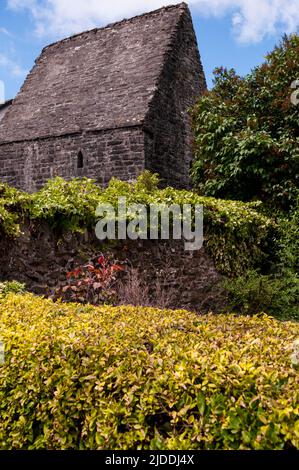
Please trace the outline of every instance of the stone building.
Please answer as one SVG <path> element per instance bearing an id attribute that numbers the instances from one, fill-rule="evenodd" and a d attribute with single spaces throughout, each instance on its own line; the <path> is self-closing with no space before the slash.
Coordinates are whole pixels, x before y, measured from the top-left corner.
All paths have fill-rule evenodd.
<path id="1" fill-rule="evenodd" d="M 5 102 L 1 104 L 0 105 L 0 123 L 4 117 L 4 116 L 8 110 L 10 105 L 12 104 L 12 100 L 9 100 Z"/>
<path id="2" fill-rule="evenodd" d="M 67 178 L 82 176 L 93 178 L 105 186 L 113 175 L 124 180 L 133 180 L 145 169 L 159 173 L 163 183 L 179 187 L 188 187 L 190 166 L 192 159 L 192 138 L 188 109 L 205 90 L 206 84 L 190 13 L 186 4 L 182 3 L 113 24 L 76 35 L 50 45 L 44 49 L 20 91 L 0 123 L 0 180 L 30 191 L 36 190 L 48 179 L 59 175 Z"/>

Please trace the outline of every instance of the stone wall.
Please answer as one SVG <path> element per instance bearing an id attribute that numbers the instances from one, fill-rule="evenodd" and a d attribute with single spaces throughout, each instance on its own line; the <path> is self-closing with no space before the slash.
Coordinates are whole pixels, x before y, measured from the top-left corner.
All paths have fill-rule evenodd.
<path id="1" fill-rule="evenodd" d="M 169 305 L 173 308 L 185 308 L 201 312 L 212 311 L 217 312 L 224 308 L 226 300 L 220 284 L 222 278 L 216 270 L 213 262 L 204 249 L 196 252 L 185 252 L 181 241 L 130 241 L 108 248 L 117 260 L 128 261 L 128 265 L 138 270 L 141 279 L 149 288 L 154 295 L 158 285 L 169 295 Z M 54 232 L 46 223 L 43 225 L 31 223 L 22 226 L 22 236 L 15 240 L 2 239 L 0 249 L 0 280 L 17 280 L 25 283 L 28 289 L 38 294 L 50 295 L 58 283 L 65 280 L 67 271 L 108 249 L 95 239 L 93 232 L 84 235 Z"/>
<path id="2" fill-rule="evenodd" d="M 148 114 L 145 121 L 146 141 L 145 163 L 147 169 L 159 173 L 165 185 L 170 185 L 180 188 L 190 188 L 190 167 L 194 157 L 193 152 L 193 134 L 190 121 L 189 110 L 194 104 L 197 98 L 203 94 L 207 88 L 205 77 L 201 63 L 191 17 L 188 9 L 178 23 L 172 44 L 167 53 L 156 93 L 150 105 Z"/>
<path id="3" fill-rule="evenodd" d="M 0 101 L 0 124 L 3 119 L 5 115 L 9 109 L 11 105 L 13 100 L 9 100 L 4 103 L 3 102 L 2 105 Z"/>
<path id="4" fill-rule="evenodd" d="M 38 189 L 49 179 L 58 175 L 67 179 L 77 176 L 85 176 L 97 180 L 100 184 L 107 185 L 112 176 L 128 181 L 133 180 L 144 170 L 144 135 L 142 129 L 138 126 L 120 129 L 97 131 L 73 134 L 55 138 L 48 138 L 31 141 L 6 144 L 0 145 L 1 158 L 0 179 L 12 185 L 28 191 L 34 191 Z M 78 157 L 80 151 L 83 158 L 83 168 L 78 168 Z"/>

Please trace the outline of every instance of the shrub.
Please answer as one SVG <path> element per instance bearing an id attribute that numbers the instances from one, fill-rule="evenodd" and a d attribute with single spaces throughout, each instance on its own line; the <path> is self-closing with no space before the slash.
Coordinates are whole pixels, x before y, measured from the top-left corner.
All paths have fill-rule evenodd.
<path id="1" fill-rule="evenodd" d="M 224 286 L 229 294 L 231 309 L 239 313 L 252 314 L 263 311 L 282 319 L 293 319 L 299 321 L 299 279 L 298 275 L 299 261 L 299 209 L 295 207 L 289 217 L 283 216 L 278 217 L 277 226 L 277 237 L 274 241 L 273 248 L 272 261 L 268 274 L 250 270 L 242 276 L 224 282 Z"/>
<path id="2" fill-rule="evenodd" d="M 5 282 L 0 282 L 0 296 L 5 296 L 11 293 L 21 294 L 26 292 L 26 289 L 25 284 L 20 283 L 16 281 L 7 281 Z"/>
<path id="3" fill-rule="evenodd" d="M 16 214 L 13 214 L 8 211 L 3 203 L 0 202 L 0 223 L 1 231 L 10 236 L 14 236 L 19 235 L 19 231 L 18 218 Z"/>
<path id="4" fill-rule="evenodd" d="M 244 275 L 230 280 L 226 280 L 223 284 L 229 295 L 230 307 L 232 311 L 244 314 L 255 314 L 261 311 L 265 311 L 269 314 L 282 319 L 295 320 L 299 321 L 299 279 L 297 275 L 290 272 L 281 277 L 276 275 L 263 275 L 255 271 L 249 271 Z"/>
<path id="5" fill-rule="evenodd" d="M 106 256 L 102 255 L 94 260 L 90 260 L 87 264 L 78 267 L 72 271 L 67 273 L 67 282 L 56 289 L 54 298 L 69 302 L 89 303 L 94 305 L 107 304 L 112 304 L 116 299 L 115 283 L 117 277 L 117 273 L 123 270 L 122 267 L 112 262 L 106 257 Z"/>
<path id="6" fill-rule="evenodd" d="M 299 35 L 295 35 L 284 38 L 280 46 L 275 48 L 266 58 L 266 62 L 253 70 L 248 76 L 241 78 L 232 70 L 220 68 L 215 71 L 215 87 L 199 100 L 192 113 L 196 140 L 196 160 L 192 171 L 194 183 L 204 195 L 232 199 L 248 201 L 257 199 L 267 202 L 271 209 L 276 206 L 285 210 L 292 206 L 298 194 L 299 156 L 298 150 L 299 146 L 298 128 L 299 116 L 299 106 L 294 106 L 291 101 L 292 82 L 299 78 Z"/>
<path id="7" fill-rule="evenodd" d="M 286 270 L 290 270 L 295 273 L 299 273 L 299 199 L 298 197 L 294 210 L 286 217 L 279 217 L 277 223 L 277 239 L 273 241 L 275 246 L 277 250 L 278 273 L 279 271 L 282 275 Z"/>
<path id="8" fill-rule="evenodd" d="M 30 219 L 47 220 L 52 227 L 66 228 L 72 231 L 80 231 L 94 226 L 96 208 L 98 203 L 98 198 L 101 192 L 100 188 L 93 180 L 85 178 L 75 178 L 67 182 L 62 177 L 57 177 L 52 180 L 49 180 L 41 190 L 32 195 L 32 202 L 29 213 Z"/>
<path id="9" fill-rule="evenodd" d="M 0 367 L 0 449 L 163 449 L 167 450 L 202 449 L 284 449 L 299 448 L 299 377 L 296 367 L 295 346 L 299 333 L 299 326 L 295 323 L 282 323 L 263 315 L 252 317 L 213 315 L 198 316 L 185 311 L 163 311 L 150 308 L 116 307 L 97 307 L 56 303 L 29 295 L 21 296 L 10 294 L 0 302 L 0 335 L 5 348 L 5 362 Z"/>
<path id="10" fill-rule="evenodd" d="M 20 231 L 19 224 L 19 219 L 21 215 L 25 212 L 28 206 L 30 200 L 30 196 L 23 192 L 13 188 L 4 183 L 0 183 L 0 230 L 6 234 L 13 237 L 19 235 Z"/>

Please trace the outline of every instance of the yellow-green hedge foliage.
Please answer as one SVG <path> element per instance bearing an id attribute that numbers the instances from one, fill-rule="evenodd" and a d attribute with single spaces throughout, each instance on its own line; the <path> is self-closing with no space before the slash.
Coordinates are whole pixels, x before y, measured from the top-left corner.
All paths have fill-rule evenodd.
<path id="1" fill-rule="evenodd" d="M 0 367 L 0 449 L 7 449 L 270 449 L 299 448 L 299 382 L 298 371 L 292 364 L 291 360 L 294 343 L 299 335 L 299 325 L 295 323 L 282 323 L 264 315 L 254 317 L 214 315 L 199 316 L 185 311 L 165 311 L 148 308 L 119 307 L 113 308 L 54 303 L 34 296 L 10 294 L 0 301 L 0 335 L 5 347 L 5 362 Z"/>

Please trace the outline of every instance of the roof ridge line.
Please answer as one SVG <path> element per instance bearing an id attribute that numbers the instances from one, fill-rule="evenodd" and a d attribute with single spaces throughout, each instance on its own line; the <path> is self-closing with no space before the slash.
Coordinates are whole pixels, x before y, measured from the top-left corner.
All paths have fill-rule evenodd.
<path id="1" fill-rule="evenodd" d="M 187 4 L 184 0 L 183 2 L 171 5 L 167 5 L 155 10 L 141 14 L 135 16 L 130 18 L 125 18 L 122 20 L 110 23 L 106 26 L 98 27 L 88 30 L 83 31 L 79 33 L 76 33 L 67 37 L 54 42 L 49 44 L 42 49 L 42 53 L 48 49 L 58 44 L 62 44 L 62 43 L 70 41 L 85 34 L 96 33 L 103 30 L 110 29 L 117 26 L 122 26 L 123 24 L 130 23 L 140 18 L 148 17 L 158 13 L 164 11 L 175 9 L 181 10 L 182 12 L 189 8 Z"/>

